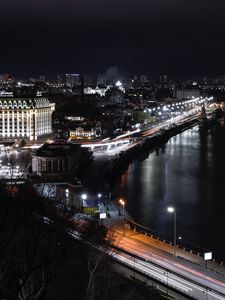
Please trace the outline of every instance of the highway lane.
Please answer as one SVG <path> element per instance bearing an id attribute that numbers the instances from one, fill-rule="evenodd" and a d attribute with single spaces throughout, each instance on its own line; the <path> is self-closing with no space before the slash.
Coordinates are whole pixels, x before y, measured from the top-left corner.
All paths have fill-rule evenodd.
<path id="1" fill-rule="evenodd" d="M 129 139 L 126 137 L 118 137 L 106 143 L 92 144 L 94 145 L 91 145 L 97 147 L 93 149 L 93 156 L 96 158 L 100 156 L 112 156 L 119 155 L 121 151 L 126 151 L 138 144 L 139 142 L 130 143 Z M 160 130 L 175 123 L 180 124 L 196 119 L 196 116 L 189 115 L 185 114 L 182 115 L 177 117 L 175 117 L 170 119 L 162 122 L 158 122 L 153 125 L 149 125 L 139 131 L 140 135 L 142 138 L 147 137 L 152 137 L 155 135 L 157 135 Z M 119 141 L 120 141 L 121 144 L 119 146 L 115 144 Z M 82 145 L 85 146 L 90 146 L 90 144 L 86 144 L 88 145 Z M 130 136 L 132 136 L 132 133 L 130 133 Z"/>
<path id="2" fill-rule="evenodd" d="M 225 299 L 225 279 L 222 280 L 219 276 L 212 277 L 210 270 L 206 270 L 191 266 L 182 262 L 178 259 L 179 258 L 175 259 L 162 251 L 148 245 L 144 245 L 127 237 L 121 238 L 123 239 L 119 238 L 113 243 L 122 250 L 130 253 L 131 266 L 134 264 L 131 259 L 131 256 L 139 257 L 145 260 L 144 267 L 145 272 L 146 270 L 146 265 L 152 263 L 156 264 L 163 269 L 163 272 L 171 272 L 176 273 L 182 277 L 182 283 L 185 277 L 185 282 L 189 280 L 196 283 L 195 284 L 202 293 L 207 290 L 209 300 L 209 293 L 212 298 L 210 299 Z M 191 285 L 193 289 L 193 282 Z M 189 286 L 189 282 L 186 286 Z M 177 287 L 179 291 L 179 286 L 177 286 Z M 173 287 L 171 282 L 171 287 Z M 183 289 L 185 293 L 185 289 L 183 288 Z M 173 275 L 172 273 L 169 275 Z M 190 292 L 190 290 L 187 291 Z"/>
<path id="3" fill-rule="evenodd" d="M 160 130 L 166 128 L 164 127 L 170 126 L 173 124 L 179 125 L 186 122 L 191 121 L 197 118 L 197 113 L 199 112 L 193 111 L 189 112 L 184 112 L 183 114 L 176 117 L 171 118 L 162 122 L 158 122 L 157 124 L 152 125 L 149 129 L 145 130 L 142 131 L 142 136 L 145 137 L 150 136 L 154 134 Z"/>
<path id="4" fill-rule="evenodd" d="M 65 229 L 65 232 L 75 239 L 91 245 L 100 251 L 104 252 L 115 260 L 144 275 L 148 278 L 149 277 L 173 289 L 194 299 L 198 299 L 202 300 L 206 299 L 211 300 L 225 300 L 225 282 L 218 279 L 213 278 L 209 275 L 184 265 L 176 260 L 170 259 L 165 255 L 157 253 L 157 250 L 149 247 L 143 247 L 143 245 L 132 240 L 127 237 L 119 238 L 119 234 L 115 239 L 114 244 L 116 243 L 117 249 L 92 244 L 88 241 L 83 239 L 82 234 L 72 229 Z M 36 217 L 46 224 L 50 225 L 52 221 L 46 217 L 37 216 Z M 123 250 L 127 250 L 125 254 Z"/>
<path id="5" fill-rule="evenodd" d="M 205 300 L 203 299 L 214 300 L 224 300 L 225 298 L 224 296 L 217 293 L 205 286 L 201 286 L 194 283 L 184 278 L 178 276 L 168 271 L 154 265 L 149 262 L 145 262 L 141 260 L 136 258 L 135 262 L 126 254 L 119 252 L 113 255 L 114 259 L 118 261 L 123 264 L 135 269 L 135 271 L 139 272 L 154 279 L 159 282 L 164 284 L 173 289 L 194 299 L 200 299 Z"/>

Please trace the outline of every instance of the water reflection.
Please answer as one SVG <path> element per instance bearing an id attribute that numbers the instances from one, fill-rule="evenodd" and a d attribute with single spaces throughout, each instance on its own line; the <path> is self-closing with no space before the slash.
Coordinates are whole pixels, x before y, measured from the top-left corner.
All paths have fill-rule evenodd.
<path id="1" fill-rule="evenodd" d="M 225 131 L 224 127 L 219 127 L 215 128 L 209 132 L 200 131 L 197 126 L 170 139 L 164 148 L 146 155 L 146 159 L 142 159 L 134 161 L 115 187 L 113 192 L 119 197 L 125 197 L 127 204 L 127 208 L 134 219 L 138 222 L 157 231 L 162 236 L 172 241 L 173 233 L 173 220 L 166 210 L 167 206 L 172 206 L 176 207 L 177 215 L 177 235 L 183 236 L 183 240 L 190 245 L 192 243 L 201 246 L 202 248 L 214 251 L 216 257 L 225 259 L 225 247 L 221 241 L 225 226 L 224 210 L 225 206 L 224 192 L 225 182 L 225 161 L 224 157 L 225 151 Z"/>

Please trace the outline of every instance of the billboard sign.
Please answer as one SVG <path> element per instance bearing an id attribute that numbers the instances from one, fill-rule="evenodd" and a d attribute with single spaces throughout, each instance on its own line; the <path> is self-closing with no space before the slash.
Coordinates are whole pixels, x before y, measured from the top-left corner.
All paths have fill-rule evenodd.
<path id="1" fill-rule="evenodd" d="M 208 252 L 204 253 L 204 260 L 211 260 L 212 258 L 212 252 Z"/>
<path id="2" fill-rule="evenodd" d="M 106 219 L 106 213 L 100 213 L 100 219 Z"/>

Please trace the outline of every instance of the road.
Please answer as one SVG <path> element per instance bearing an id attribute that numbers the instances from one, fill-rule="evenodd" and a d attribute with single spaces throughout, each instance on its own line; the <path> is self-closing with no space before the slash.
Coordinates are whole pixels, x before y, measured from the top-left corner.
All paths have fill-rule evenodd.
<path id="1" fill-rule="evenodd" d="M 204 286 L 204 282 L 203 284 L 193 283 L 198 277 L 196 276 L 190 279 L 185 279 L 186 275 L 180 276 L 176 275 L 168 269 L 163 265 L 163 267 L 156 266 L 154 258 L 152 258 L 153 263 L 148 261 L 149 262 L 142 261 L 141 259 L 135 258 L 135 260 L 127 255 L 120 252 L 113 254 L 114 259 L 118 261 L 123 264 L 128 266 L 139 272 L 147 277 L 150 277 L 159 282 L 189 297 L 195 299 L 200 299 L 205 300 L 203 299 L 213 300 L 215 299 L 224 300 L 225 296 L 222 295 L 216 292 L 207 286 Z M 160 264 L 162 265 L 162 261 Z"/>
<path id="2" fill-rule="evenodd" d="M 110 229 L 109 236 L 112 247 L 108 247 L 93 245 L 95 248 L 108 254 L 116 261 L 128 267 L 134 271 L 142 274 L 146 279 L 150 278 L 182 294 L 193 299 L 224 300 L 225 298 L 225 269 L 224 267 L 212 269 L 213 264 L 211 264 L 210 269 L 205 269 L 203 264 L 198 264 L 194 261 L 200 260 L 200 258 L 196 258 L 193 254 L 183 251 L 183 257 L 188 258 L 184 260 L 181 256 L 181 251 L 177 251 L 178 257 L 174 258 L 172 254 L 173 252 L 173 247 L 167 244 L 163 246 L 158 240 L 152 242 L 152 238 L 136 233 L 134 231 L 127 229 L 124 232 L 123 223 L 123 216 L 119 215 L 117 210 L 115 213 L 116 229 Z M 75 239 L 82 241 L 82 236 L 79 232 L 69 229 L 65 231 Z M 50 219 L 46 218 L 41 218 L 45 223 L 50 224 Z M 89 243 L 86 239 L 84 243 Z"/>
<path id="3" fill-rule="evenodd" d="M 183 248 L 176 248 L 177 258 L 173 257 L 174 247 L 170 243 L 133 231 L 123 225 L 123 216 L 117 212 L 119 208 L 111 203 L 108 203 L 107 206 L 109 210 L 111 218 L 104 220 L 105 224 L 110 230 L 109 239 L 115 248 L 113 252 L 113 257 L 118 261 L 141 273 L 147 277 L 150 277 L 167 286 L 194 299 L 202 299 L 219 300 L 225 299 L 225 267 L 213 261 L 209 261 L 207 270 L 202 257 L 192 253 Z M 125 218 L 129 217 L 125 213 Z"/>
<path id="4" fill-rule="evenodd" d="M 127 151 L 128 149 L 133 147 L 139 143 L 138 141 L 131 143 L 132 135 L 135 134 L 140 136 L 140 138 L 149 137 L 156 135 L 161 130 L 175 125 L 180 125 L 186 122 L 190 122 L 192 120 L 197 118 L 198 110 L 192 109 L 187 112 L 183 112 L 181 115 L 164 120 L 153 123 L 155 124 L 150 124 L 141 126 L 138 130 L 135 130 L 125 134 L 123 134 L 109 141 L 96 143 L 90 143 L 82 145 L 84 147 L 92 147 L 93 155 L 97 160 L 107 156 L 112 157 L 118 155 L 123 151 Z"/>
<path id="5" fill-rule="evenodd" d="M 99 250 L 105 252 L 118 262 L 143 275 L 147 278 L 151 278 L 160 283 L 163 284 L 169 288 L 175 290 L 179 293 L 193 299 L 208 300 L 225 300 L 225 278 L 222 279 L 222 275 L 215 274 L 212 276 L 212 270 L 204 270 L 199 267 L 188 266 L 188 263 L 181 262 L 179 258 L 175 259 L 166 253 L 164 254 L 157 249 L 148 245 L 145 246 L 138 242 L 133 240 L 126 236 L 121 238 L 121 233 L 118 233 L 114 241 L 114 245 L 116 245 L 116 249 L 112 248 L 105 248 L 101 246 L 94 246 Z M 74 239 L 82 240 L 81 235 L 75 231 L 68 230 L 68 232 Z"/>
<path id="6" fill-rule="evenodd" d="M 9 179 L 26 178 L 27 172 L 27 168 L 29 165 L 31 161 L 31 156 L 29 151 L 28 150 L 24 150 L 21 152 L 16 151 L 18 150 L 11 150 L 9 151 L 2 151 L 0 154 L 0 179 Z"/>
<path id="7" fill-rule="evenodd" d="M 201 299 L 205 299 L 205 293 L 208 292 L 208 299 L 225 299 L 225 278 L 220 275 L 212 276 L 212 271 L 203 269 L 198 266 L 194 267 L 191 263 L 186 263 L 178 258 L 174 259 L 174 257 L 155 248 L 133 240 L 128 237 L 122 237 L 118 236 L 118 238 L 114 244 L 117 244 L 118 249 L 115 253 L 115 259 L 116 259 L 145 274 L 177 290 L 194 298 Z M 120 250 L 126 250 L 125 254 Z M 135 266 L 134 263 L 134 258 L 135 260 Z"/>

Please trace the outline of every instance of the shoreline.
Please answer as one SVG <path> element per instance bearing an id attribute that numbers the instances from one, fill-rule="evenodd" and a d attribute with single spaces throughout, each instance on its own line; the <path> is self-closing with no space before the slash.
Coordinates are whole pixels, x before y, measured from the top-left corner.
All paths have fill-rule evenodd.
<path id="1" fill-rule="evenodd" d="M 130 163 L 136 159 L 147 156 L 153 151 L 163 147 L 167 143 L 170 138 L 179 134 L 199 124 L 197 119 L 195 119 L 181 124 L 175 127 L 161 131 L 160 133 L 151 137 L 146 137 L 139 141 L 134 145 L 125 151 L 121 151 L 117 156 L 112 158 L 106 157 L 102 160 L 98 159 L 94 160 L 89 167 L 80 174 L 80 175 L 85 187 L 88 191 L 89 189 L 95 192 L 100 189 L 109 193 L 115 181 L 120 176 L 128 169 Z"/>

